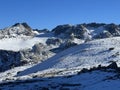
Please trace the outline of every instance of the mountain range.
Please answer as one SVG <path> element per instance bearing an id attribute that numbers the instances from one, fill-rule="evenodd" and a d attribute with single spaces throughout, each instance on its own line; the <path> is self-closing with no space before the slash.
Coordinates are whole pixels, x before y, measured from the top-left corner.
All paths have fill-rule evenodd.
<path id="1" fill-rule="evenodd" d="M 37 29 L 33 29 L 26 23 L 17 23 L 13 25 L 0 30 L 0 90 L 14 90 L 18 89 L 25 90 L 86 90 L 90 89 L 95 90 L 119 90 L 119 81 L 120 77 L 119 73 L 120 59 L 119 61 L 120 55 L 120 26 L 113 23 L 109 24 L 101 23 L 91 23 L 85 24 L 87 23 L 72 25 L 68 24 L 56 26 L 54 29 L 50 30 L 45 29 L 41 30 Z"/>

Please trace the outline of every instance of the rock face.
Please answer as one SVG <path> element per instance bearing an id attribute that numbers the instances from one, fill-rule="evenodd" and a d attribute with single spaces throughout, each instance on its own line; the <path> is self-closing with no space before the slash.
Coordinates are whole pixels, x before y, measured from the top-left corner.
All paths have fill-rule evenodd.
<path id="1" fill-rule="evenodd" d="M 70 25 L 66 24 L 68 25 L 60 25 L 53 29 L 52 32 L 54 32 L 54 34 L 61 37 L 62 38 L 70 38 L 72 36 L 79 39 L 89 39 L 87 38 L 91 39 L 90 33 L 88 29 L 82 25 L 81 24 L 74 26 Z"/>

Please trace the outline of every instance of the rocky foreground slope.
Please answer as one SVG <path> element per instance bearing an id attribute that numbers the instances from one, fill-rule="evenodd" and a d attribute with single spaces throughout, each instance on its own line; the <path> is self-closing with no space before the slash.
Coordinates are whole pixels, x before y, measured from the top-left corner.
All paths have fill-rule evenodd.
<path id="1" fill-rule="evenodd" d="M 116 88 L 112 87 L 114 89 L 119 89 L 118 82 L 119 84 L 119 70 L 120 62 L 119 58 L 120 52 L 119 45 L 120 47 L 120 25 L 113 24 L 95 23 L 72 25 L 67 24 L 65 25 L 60 25 L 56 27 L 52 30 L 42 29 L 44 30 L 33 29 L 25 23 L 18 23 L 14 25 L 0 30 L 0 83 L 0 87 L 2 90 L 6 90 L 10 89 L 14 90 L 19 89 L 26 90 L 84 90 L 93 89 L 91 90 L 111 89 L 111 84 L 112 85 L 118 84 Z"/>

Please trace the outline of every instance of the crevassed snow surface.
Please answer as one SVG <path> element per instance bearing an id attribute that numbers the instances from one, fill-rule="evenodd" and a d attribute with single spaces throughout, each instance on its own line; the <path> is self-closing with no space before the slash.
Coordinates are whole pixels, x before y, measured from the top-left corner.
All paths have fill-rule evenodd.
<path id="1" fill-rule="evenodd" d="M 37 43 L 41 43 L 45 44 L 45 43 L 47 39 L 48 38 L 39 38 L 36 37 L 32 38 L 23 38 L 25 39 L 21 38 L 9 38 L 1 39 L 0 42 L 0 49 L 5 50 L 19 51 L 19 50 L 32 48 L 33 45 Z"/>

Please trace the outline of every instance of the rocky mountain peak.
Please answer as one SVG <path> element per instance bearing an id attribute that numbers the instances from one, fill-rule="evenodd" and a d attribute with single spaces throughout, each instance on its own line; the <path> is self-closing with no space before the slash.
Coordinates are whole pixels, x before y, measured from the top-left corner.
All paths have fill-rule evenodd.
<path id="1" fill-rule="evenodd" d="M 32 31 L 32 28 L 25 22 L 21 23 L 17 23 L 12 26 L 13 27 L 23 27 L 27 30 Z"/>
<path id="2" fill-rule="evenodd" d="M 35 34 L 30 26 L 26 23 L 17 23 L 15 24 L 10 27 L 8 27 L 0 31 L 0 38 L 8 38 L 22 36 L 34 36 Z"/>

